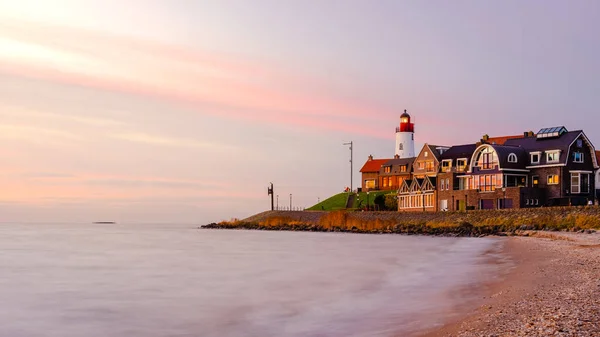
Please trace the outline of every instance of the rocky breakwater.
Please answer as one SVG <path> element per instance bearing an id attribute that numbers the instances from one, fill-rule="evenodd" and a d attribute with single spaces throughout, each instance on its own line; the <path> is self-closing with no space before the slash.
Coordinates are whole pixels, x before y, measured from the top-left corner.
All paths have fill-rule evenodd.
<path id="1" fill-rule="evenodd" d="M 592 231 L 600 228 L 600 208 L 596 206 L 586 207 L 567 207 L 505 210 L 483 210 L 464 212 L 392 212 L 298 211 L 293 212 L 279 211 L 267 211 L 242 220 L 234 220 L 208 224 L 201 228 L 306 231 L 409 234 L 452 236 L 519 235 L 519 231 L 526 230 L 569 231 Z"/>

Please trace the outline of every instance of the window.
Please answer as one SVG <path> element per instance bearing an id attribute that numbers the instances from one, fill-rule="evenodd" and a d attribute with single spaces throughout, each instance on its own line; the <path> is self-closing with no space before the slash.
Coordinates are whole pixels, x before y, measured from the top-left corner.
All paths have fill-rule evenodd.
<path id="1" fill-rule="evenodd" d="M 425 158 L 426 157 L 428 157 L 428 153 L 426 150 L 424 153 Z"/>
<path id="2" fill-rule="evenodd" d="M 479 153 L 477 157 L 477 162 L 476 166 L 480 167 L 482 169 L 493 169 L 498 163 L 496 152 L 490 147 L 484 147 Z"/>
<path id="3" fill-rule="evenodd" d="M 457 162 L 457 170 L 460 171 L 464 171 L 466 167 L 467 160 L 465 159 L 458 159 Z"/>
<path id="4" fill-rule="evenodd" d="M 576 142 L 576 145 L 578 148 L 582 148 L 583 143 L 582 139 L 578 139 Z"/>
<path id="5" fill-rule="evenodd" d="M 400 168 L 400 172 L 406 172 L 407 170 L 407 165 L 401 165 Z"/>
<path id="6" fill-rule="evenodd" d="M 443 160 L 442 163 L 442 172 L 450 172 L 451 170 L 452 164 L 452 160 Z"/>
<path id="7" fill-rule="evenodd" d="M 510 153 L 508 157 L 508 162 L 511 163 L 517 163 L 517 157 L 514 153 Z"/>
<path id="8" fill-rule="evenodd" d="M 440 190 L 442 190 L 442 192 L 445 188 L 444 180 L 442 179 L 441 178 L 440 185 Z"/>
<path id="9" fill-rule="evenodd" d="M 539 187 L 539 176 L 535 175 L 537 176 L 532 176 L 532 187 Z"/>
<path id="10" fill-rule="evenodd" d="M 589 174 L 585 173 L 571 173 L 571 193 L 576 194 L 583 193 L 587 194 L 590 190 L 590 183 Z"/>
<path id="11" fill-rule="evenodd" d="M 547 157 L 546 159 L 547 163 L 558 163 L 559 161 L 559 156 L 560 152 L 558 151 L 554 151 L 552 152 L 548 152 L 546 153 Z"/>
<path id="12" fill-rule="evenodd" d="M 425 164 L 427 165 L 426 169 L 429 173 L 430 172 L 434 171 L 434 163 L 433 161 L 429 161 Z"/>
<path id="13" fill-rule="evenodd" d="M 558 184 L 559 183 L 559 179 L 558 175 L 548 175 L 547 180 L 547 184 L 552 185 Z"/>
<path id="14" fill-rule="evenodd" d="M 375 187 L 375 180 L 365 180 L 365 185 L 366 189 L 374 189 Z"/>
<path id="15" fill-rule="evenodd" d="M 581 152 L 574 152 L 573 155 L 573 162 L 578 163 L 582 163 L 584 162 L 583 157 L 583 153 Z"/>
<path id="16" fill-rule="evenodd" d="M 449 178 L 446 178 L 446 188 L 447 190 L 451 190 L 452 189 L 449 183 Z"/>
<path id="17" fill-rule="evenodd" d="M 580 193 L 580 177 L 579 173 L 572 173 L 571 176 L 571 193 L 576 194 Z"/>
<path id="18" fill-rule="evenodd" d="M 418 169 L 421 170 L 425 169 L 425 163 L 423 162 L 418 162 L 417 165 Z"/>
<path id="19" fill-rule="evenodd" d="M 539 164 L 540 162 L 540 153 L 538 152 L 533 152 L 535 153 L 531 153 L 531 163 L 534 164 Z"/>
<path id="20" fill-rule="evenodd" d="M 399 150 L 401 150 L 402 152 L 403 148 L 403 143 L 400 143 L 399 146 Z"/>
<path id="21" fill-rule="evenodd" d="M 384 173 L 391 173 L 391 168 L 390 166 L 386 166 L 385 168 L 384 166 Z"/>

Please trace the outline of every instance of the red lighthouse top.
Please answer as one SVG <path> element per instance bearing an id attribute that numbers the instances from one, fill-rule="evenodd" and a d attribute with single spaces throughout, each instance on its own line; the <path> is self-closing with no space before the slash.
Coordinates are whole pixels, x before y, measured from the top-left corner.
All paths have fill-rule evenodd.
<path id="1" fill-rule="evenodd" d="M 409 114 L 408 114 L 406 110 L 404 110 L 404 112 L 400 117 L 400 127 L 396 129 L 396 132 L 414 132 L 414 125 L 415 124 L 411 123 L 411 118 Z"/>

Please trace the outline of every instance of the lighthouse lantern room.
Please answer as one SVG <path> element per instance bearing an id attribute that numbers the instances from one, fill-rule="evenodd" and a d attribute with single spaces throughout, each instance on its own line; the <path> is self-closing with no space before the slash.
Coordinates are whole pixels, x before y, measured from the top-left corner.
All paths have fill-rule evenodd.
<path id="1" fill-rule="evenodd" d="M 414 125 L 411 121 L 411 117 L 407 112 L 406 109 L 400 117 L 400 126 L 396 128 L 396 146 L 395 153 L 397 157 L 402 158 L 408 158 L 415 157 L 414 144 Z"/>

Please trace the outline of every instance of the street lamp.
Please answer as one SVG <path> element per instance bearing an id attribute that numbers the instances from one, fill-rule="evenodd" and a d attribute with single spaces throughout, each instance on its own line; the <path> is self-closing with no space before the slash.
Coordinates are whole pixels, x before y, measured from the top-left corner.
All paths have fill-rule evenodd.
<path id="1" fill-rule="evenodd" d="M 351 165 L 350 172 L 350 180 L 351 178 L 350 190 L 351 194 L 353 190 L 353 141 L 348 142 L 350 143 L 345 143 L 342 145 L 350 145 L 349 149 L 350 149 L 351 154 L 350 161 L 350 167 Z"/>
<path id="2" fill-rule="evenodd" d="M 366 192 L 367 196 L 367 202 L 366 207 L 367 205 L 367 211 L 371 210 L 370 209 L 369 204 L 369 191 Z"/>

